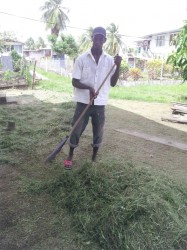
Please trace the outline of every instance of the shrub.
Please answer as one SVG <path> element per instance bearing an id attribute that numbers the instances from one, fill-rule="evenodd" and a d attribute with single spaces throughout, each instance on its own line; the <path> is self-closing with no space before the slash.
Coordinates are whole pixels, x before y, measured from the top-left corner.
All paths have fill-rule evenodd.
<path id="1" fill-rule="evenodd" d="M 19 72 L 21 68 L 21 56 L 16 52 L 18 51 L 12 50 L 10 56 L 11 54 L 11 56 L 13 60 L 13 67 L 15 72 Z"/>
<path id="2" fill-rule="evenodd" d="M 153 59 L 155 60 L 148 61 L 146 67 L 147 65 L 148 75 L 149 79 L 154 80 L 158 79 L 160 77 L 161 71 L 162 61 L 159 59 Z"/>
<path id="3" fill-rule="evenodd" d="M 3 75 L 3 80 L 9 82 L 7 81 L 11 81 L 14 76 L 14 73 L 12 71 L 8 70 L 4 72 Z"/>
<path id="4" fill-rule="evenodd" d="M 140 69 L 138 68 L 133 68 L 129 70 L 129 76 L 135 81 L 139 80 L 141 78 L 142 74 Z"/>
<path id="5" fill-rule="evenodd" d="M 127 80 L 128 76 L 129 68 L 129 66 L 126 61 L 122 60 L 120 68 L 120 80 Z"/>

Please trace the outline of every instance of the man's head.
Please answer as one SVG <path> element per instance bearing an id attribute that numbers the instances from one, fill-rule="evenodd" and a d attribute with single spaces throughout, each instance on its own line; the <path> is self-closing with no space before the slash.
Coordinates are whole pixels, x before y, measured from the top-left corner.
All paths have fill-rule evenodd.
<path id="1" fill-rule="evenodd" d="M 103 45 L 106 41 L 106 30 L 102 27 L 96 27 L 95 29 L 94 27 L 92 34 L 93 48 L 98 49 L 102 49 Z"/>
<path id="2" fill-rule="evenodd" d="M 106 40 L 106 30 L 102 27 L 96 27 L 95 29 L 94 27 L 92 34 L 92 38 L 97 35 L 102 35 Z"/>

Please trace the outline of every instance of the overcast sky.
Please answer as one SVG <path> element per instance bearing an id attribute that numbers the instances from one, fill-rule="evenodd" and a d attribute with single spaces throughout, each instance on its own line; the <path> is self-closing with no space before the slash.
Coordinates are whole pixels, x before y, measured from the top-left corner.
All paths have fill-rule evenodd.
<path id="1" fill-rule="evenodd" d="M 66 32 L 68 34 L 72 34 L 75 38 L 82 34 L 86 28 L 90 27 L 101 26 L 106 27 L 113 22 L 119 27 L 119 31 L 125 39 L 129 36 L 137 37 L 158 32 L 171 30 L 179 28 L 183 26 L 185 20 L 187 20 L 187 0 L 159 0 L 155 1 L 149 0 L 131 0 L 127 1 L 121 0 L 117 0 L 110 2 L 107 0 L 64 0 L 62 5 L 69 9 L 68 16 L 71 22 L 66 24 L 70 27 Z M 41 35 L 45 40 L 50 31 L 46 32 L 44 23 L 40 22 L 42 13 L 39 8 L 44 4 L 45 0 L 0 0 L 0 12 L 2 12 L 38 20 L 39 21 L 34 21 L 20 18 L 13 16 L 0 13 L 0 31 L 14 31 L 19 39 L 23 42 L 30 37 L 36 39 Z"/>

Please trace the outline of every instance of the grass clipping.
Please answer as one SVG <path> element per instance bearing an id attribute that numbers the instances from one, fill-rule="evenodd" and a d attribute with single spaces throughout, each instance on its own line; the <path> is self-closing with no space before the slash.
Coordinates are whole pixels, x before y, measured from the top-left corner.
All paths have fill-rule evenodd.
<path id="1" fill-rule="evenodd" d="M 77 228 L 91 242 L 97 242 L 102 249 L 109 249 L 113 250 L 128 249 L 186 249 L 187 239 L 187 193 L 186 188 L 181 186 L 164 175 L 160 175 L 144 168 L 136 168 L 130 164 L 111 162 L 103 162 L 93 166 L 92 163 L 86 162 L 81 169 L 74 170 L 69 172 L 64 171 L 58 180 L 48 185 L 47 189 L 52 194 L 59 206 L 65 207 L 73 216 L 74 221 Z"/>

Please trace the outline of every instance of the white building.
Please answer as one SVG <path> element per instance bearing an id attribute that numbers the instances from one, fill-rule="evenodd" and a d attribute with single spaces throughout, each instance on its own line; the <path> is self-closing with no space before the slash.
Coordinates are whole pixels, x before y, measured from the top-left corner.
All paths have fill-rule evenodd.
<path id="1" fill-rule="evenodd" d="M 174 29 L 176 30 L 172 30 L 158 33 L 151 34 L 144 36 L 138 41 L 136 41 L 138 51 L 137 55 L 144 56 L 142 57 L 157 58 L 165 58 L 175 50 L 175 43 L 174 39 L 176 36 L 180 31 L 180 29 Z"/>

